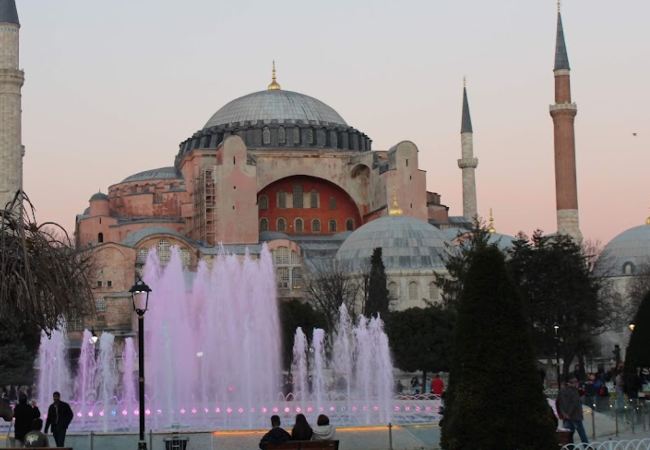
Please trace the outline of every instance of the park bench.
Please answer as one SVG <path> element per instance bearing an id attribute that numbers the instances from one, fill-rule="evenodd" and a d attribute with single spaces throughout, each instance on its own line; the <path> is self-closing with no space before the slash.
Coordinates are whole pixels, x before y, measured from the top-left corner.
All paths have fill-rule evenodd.
<path id="1" fill-rule="evenodd" d="M 53 447 L 32 447 L 32 450 L 52 450 Z M 24 447 L 16 448 L 18 447 L 6 447 L 8 448 L 3 448 L 3 450 L 24 450 Z M 70 447 L 65 447 L 63 448 L 58 448 L 58 450 L 74 450 Z"/>
<path id="2" fill-rule="evenodd" d="M 267 450 L 338 450 L 339 444 L 338 440 L 307 441 L 306 441 L 289 440 L 283 443 L 274 444 L 268 443 L 265 448 Z"/>

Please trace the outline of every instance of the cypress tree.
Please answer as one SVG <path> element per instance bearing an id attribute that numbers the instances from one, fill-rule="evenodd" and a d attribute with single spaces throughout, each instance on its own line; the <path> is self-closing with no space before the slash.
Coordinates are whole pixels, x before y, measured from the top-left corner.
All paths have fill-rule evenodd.
<path id="1" fill-rule="evenodd" d="M 650 291 L 644 297 L 635 315 L 634 322 L 634 328 L 626 352 L 626 365 L 632 370 L 641 367 L 646 367 L 650 366 L 650 352 L 647 351 L 650 346 Z"/>
<path id="2" fill-rule="evenodd" d="M 447 394 L 441 440 L 441 447 L 446 450 L 546 450 L 556 447 L 555 428 L 550 409 L 542 390 L 542 384 L 537 369 L 527 321 L 524 316 L 521 298 L 506 268 L 504 256 L 495 246 L 491 245 L 479 250 L 472 256 L 465 284 L 460 298 L 451 363 L 449 388 Z"/>
<path id="3" fill-rule="evenodd" d="M 368 317 L 379 315 L 383 318 L 386 318 L 388 314 L 390 301 L 385 268 L 382 257 L 382 248 L 375 248 L 371 257 L 371 261 L 370 273 L 368 283 L 368 298 L 365 307 L 364 315 Z"/>

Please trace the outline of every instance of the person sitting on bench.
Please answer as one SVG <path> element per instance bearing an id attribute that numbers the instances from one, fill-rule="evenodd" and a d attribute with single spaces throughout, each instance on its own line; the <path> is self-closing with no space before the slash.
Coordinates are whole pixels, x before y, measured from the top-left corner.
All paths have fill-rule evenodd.
<path id="1" fill-rule="evenodd" d="M 24 448 L 37 448 L 50 447 L 48 437 L 41 431 L 43 424 L 43 420 L 39 418 L 33 420 L 32 425 L 32 431 L 28 432 L 25 436 L 24 441 Z"/>
<path id="2" fill-rule="evenodd" d="M 265 449 L 268 443 L 277 444 L 285 442 L 291 440 L 291 435 L 287 431 L 280 427 L 281 423 L 279 415 L 273 415 L 271 418 L 272 429 L 264 435 L 261 441 L 260 440 L 259 448 L 263 450 Z"/>
<path id="3" fill-rule="evenodd" d="M 317 422 L 317 426 L 313 428 L 312 440 L 334 440 L 336 431 L 334 426 L 330 425 L 328 416 L 322 414 L 318 416 Z"/>

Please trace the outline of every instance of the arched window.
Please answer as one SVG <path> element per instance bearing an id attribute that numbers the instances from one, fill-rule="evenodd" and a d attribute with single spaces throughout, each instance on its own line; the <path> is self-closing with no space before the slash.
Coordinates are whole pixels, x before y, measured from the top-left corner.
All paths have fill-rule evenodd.
<path id="1" fill-rule="evenodd" d="M 286 137 L 285 128 L 281 126 L 278 129 L 278 143 L 284 144 L 286 140 Z"/>
<path id="2" fill-rule="evenodd" d="M 330 197 L 330 210 L 335 210 L 336 208 L 336 198 L 334 197 Z"/>
<path id="3" fill-rule="evenodd" d="M 142 248 L 138 250 L 137 254 L 137 258 L 136 262 L 139 264 L 145 264 L 147 260 L 149 250 L 145 248 Z"/>
<path id="4" fill-rule="evenodd" d="M 103 243 L 104 241 L 104 237 L 103 233 L 100 232 L 98 235 L 98 243 Z"/>
<path id="5" fill-rule="evenodd" d="M 419 286 L 417 282 L 413 281 L 412 280 L 409 284 L 408 288 L 409 300 L 414 301 L 415 301 L 419 299 L 418 290 L 419 292 Z"/>
<path id="6" fill-rule="evenodd" d="M 297 218 L 295 221 L 295 231 L 298 232 L 303 232 L 304 230 L 304 223 L 302 219 L 301 218 Z"/>
<path id="7" fill-rule="evenodd" d="M 301 141 L 300 136 L 300 129 L 299 127 L 295 127 L 293 130 L 294 140 L 294 144 L 300 144 Z"/>
<path id="8" fill-rule="evenodd" d="M 296 289 L 302 289 L 303 285 L 302 268 L 299 256 L 296 252 L 286 247 L 279 247 L 273 251 L 273 258 L 276 274 L 276 282 L 279 289 L 291 290 Z"/>
<path id="9" fill-rule="evenodd" d="M 329 221 L 329 231 L 332 232 L 336 232 L 337 230 L 337 225 L 336 220 L 333 219 Z"/>
<path id="10" fill-rule="evenodd" d="M 346 221 L 346 230 L 349 231 L 354 231 L 355 226 L 354 219 L 350 218 L 349 217 Z"/>
<path id="11" fill-rule="evenodd" d="M 190 265 L 191 259 L 191 255 L 189 249 L 185 248 L 180 250 L 180 254 L 182 265 L 183 267 L 187 267 Z"/>
<path id="12" fill-rule="evenodd" d="M 262 135 L 263 137 L 263 144 L 267 145 L 270 144 L 271 141 L 270 136 L 270 129 L 267 127 L 263 127 Z"/>
<path id="13" fill-rule="evenodd" d="M 293 188 L 293 208 L 300 209 L 304 208 L 303 207 L 303 189 L 301 185 L 294 185 Z"/>
<path id="14" fill-rule="evenodd" d="M 321 223 L 319 219 L 313 219 L 312 224 L 312 232 L 320 232 L 321 230 Z"/>
<path id="15" fill-rule="evenodd" d="M 268 208 L 268 198 L 266 195 L 262 195 L 259 199 L 259 206 L 260 210 L 267 210 Z"/>
<path id="16" fill-rule="evenodd" d="M 635 268 L 634 264 L 630 262 L 626 262 L 623 266 L 623 274 L 626 275 L 633 275 L 635 272 Z"/>
<path id="17" fill-rule="evenodd" d="M 285 192 L 281 190 L 281 191 L 278 192 L 278 208 L 281 209 L 285 209 L 286 207 L 286 192 Z"/>
<path id="18" fill-rule="evenodd" d="M 428 287 L 429 291 L 429 300 L 431 301 L 435 301 L 439 300 L 439 291 L 437 286 L 435 282 L 431 282 Z"/>
<path id="19" fill-rule="evenodd" d="M 285 219 L 281 218 L 277 220 L 277 231 L 283 232 L 286 231 L 286 223 Z"/>
<path id="20" fill-rule="evenodd" d="M 393 282 L 389 282 L 388 287 L 389 295 L 391 300 L 397 300 L 398 296 L 398 287 L 397 283 Z"/>
<path id="21" fill-rule="evenodd" d="M 310 127 L 307 131 L 307 140 L 309 144 L 313 144 L 314 136 L 313 128 L 312 130 Z"/>
<path id="22" fill-rule="evenodd" d="M 318 196 L 319 198 L 317 191 L 314 189 L 312 189 L 310 193 L 310 207 L 313 208 L 318 208 Z"/>
<path id="23" fill-rule="evenodd" d="M 105 298 L 100 298 L 96 299 L 96 308 L 97 312 L 105 312 L 106 310 L 106 303 Z"/>
<path id="24" fill-rule="evenodd" d="M 260 219 L 260 232 L 268 231 L 268 223 L 269 225 L 268 219 L 264 218 Z"/>
<path id="25" fill-rule="evenodd" d="M 169 241 L 165 240 L 160 240 L 157 246 L 158 255 L 160 263 L 164 265 L 170 261 L 171 255 L 170 245 Z"/>

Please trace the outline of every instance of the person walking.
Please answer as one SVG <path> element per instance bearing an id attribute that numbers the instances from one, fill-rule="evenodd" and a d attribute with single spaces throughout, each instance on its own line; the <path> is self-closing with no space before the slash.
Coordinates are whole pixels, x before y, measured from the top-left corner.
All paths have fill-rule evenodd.
<path id="1" fill-rule="evenodd" d="M 47 434 L 50 427 L 51 427 L 53 436 L 55 440 L 57 447 L 64 447 L 66 434 L 68 428 L 74 416 L 70 406 L 68 403 L 61 401 L 59 392 L 53 392 L 53 403 L 49 406 L 45 428 L 45 434 Z"/>
<path id="2" fill-rule="evenodd" d="M 436 374 L 432 381 L 431 382 L 431 392 L 432 394 L 437 396 L 442 397 L 444 390 L 444 382 L 441 377 L 439 373 L 436 373 Z"/>
<path id="3" fill-rule="evenodd" d="M 589 443 L 583 422 L 584 418 L 583 414 L 582 403 L 578 389 L 578 378 L 572 377 L 568 385 L 564 386 L 559 392 L 556 405 L 559 418 L 563 420 L 563 426 L 571 431 L 568 443 L 573 443 L 573 437 L 576 430 L 577 430 L 582 443 Z"/>
<path id="4" fill-rule="evenodd" d="M 623 365 L 621 364 L 617 369 L 617 373 L 615 377 L 615 386 L 617 398 L 616 406 L 619 411 L 623 411 L 625 404 L 625 374 L 623 370 Z"/>
<path id="5" fill-rule="evenodd" d="M 21 446 L 25 444 L 25 435 L 32 430 L 33 422 L 34 419 L 40 418 L 40 411 L 36 408 L 32 407 L 27 401 L 27 397 L 25 393 L 20 393 L 18 401 L 14 409 L 13 416 L 15 420 L 15 439 L 20 442 Z"/>

